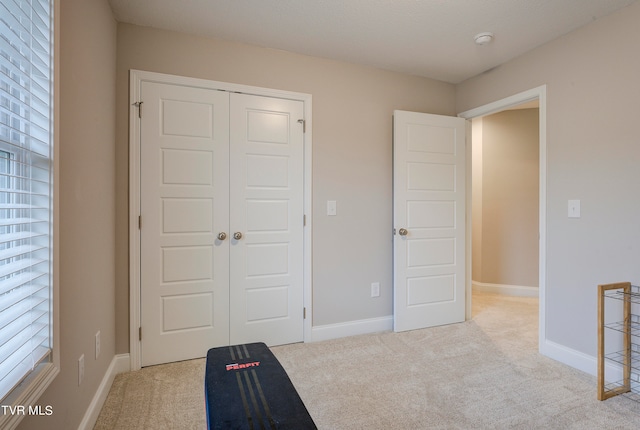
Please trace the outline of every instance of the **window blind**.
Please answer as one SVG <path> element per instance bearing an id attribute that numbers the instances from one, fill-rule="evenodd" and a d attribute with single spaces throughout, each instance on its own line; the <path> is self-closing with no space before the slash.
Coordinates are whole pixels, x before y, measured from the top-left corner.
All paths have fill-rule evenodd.
<path id="1" fill-rule="evenodd" d="M 4 398 L 41 363 L 51 359 L 52 335 L 52 162 L 52 0 L 0 0 L 0 400 Z"/>

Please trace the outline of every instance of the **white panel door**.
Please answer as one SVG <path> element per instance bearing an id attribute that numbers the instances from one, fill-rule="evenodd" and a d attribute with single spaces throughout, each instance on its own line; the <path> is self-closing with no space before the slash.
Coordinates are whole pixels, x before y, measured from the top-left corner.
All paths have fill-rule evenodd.
<path id="1" fill-rule="evenodd" d="M 145 366 L 205 356 L 208 348 L 229 344 L 229 240 L 217 240 L 218 232 L 228 232 L 229 168 L 229 93 L 177 85 L 142 82 L 141 94 L 144 101 L 141 125 L 141 268 L 141 325 L 143 330 L 141 364 Z"/>
<path id="2" fill-rule="evenodd" d="M 464 321 L 465 315 L 465 119 L 459 118 L 402 111 L 394 111 L 394 331 L 403 331 Z"/>
<path id="3" fill-rule="evenodd" d="M 303 125 L 297 121 L 304 118 L 303 103 L 299 101 L 232 93 L 230 107 L 230 149 L 231 153 L 230 210 L 230 231 L 232 236 L 230 244 L 231 273 L 230 296 L 230 338 L 232 344 L 260 341 L 273 345 L 303 341 L 303 187 L 304 183 L 303 156 Z M 242 234 L 237 239 L 233 237 L 235 233 Z"/>

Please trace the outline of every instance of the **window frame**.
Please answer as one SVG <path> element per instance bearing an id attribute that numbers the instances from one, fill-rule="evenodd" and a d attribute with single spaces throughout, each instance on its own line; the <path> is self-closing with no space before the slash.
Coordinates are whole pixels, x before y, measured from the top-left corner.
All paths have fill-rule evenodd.
<path id="1" fill-rule="evenodd" d="M 51 22 L 53 26 L 51 45 L 52 58 L 51 73 L 50 113 L 51 133 L 50 137 L 51 153 L 50 192 L 50 211 L 51 235 L 49 239 L 50 245 L 50 284 L 51 297 L 50 301 L 51 323 L 50 331 L 51 341 L 50 359 L 41 363 L 22 380 L 7 396 L 2 402 L 2 405 L 25 407 L 25 413 L 6 414 L 0 414 L 0 428 L 15 429 L 27 413 L 30 407 L 36 406 L 39 399 L 60 372 L 60 341 L 59 318 L 59 224 L 59 116 L 60 109 L 59 96 L 60 82 L 59 78 L 60 14 L 60 0 L 51 0 Z"/>

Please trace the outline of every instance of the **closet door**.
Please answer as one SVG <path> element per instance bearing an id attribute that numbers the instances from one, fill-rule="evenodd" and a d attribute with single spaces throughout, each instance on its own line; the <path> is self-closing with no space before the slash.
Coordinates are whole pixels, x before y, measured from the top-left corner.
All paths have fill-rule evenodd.
<path id="1" fill-rule="evenodd" d="M 303 103 L 298 101 L 231 93 L 230 110 L 230 250 L 230 340 L 232 344 L 260 341 L 273 345 L 303 341 L 303 124 L 297 120 L 304 118 Z"/>
<path id="2" fill-rule="evenodd" d="M 239 94 L 183 85 L 142 82 L 143 113 L 140 123 L 141 267 L 141 365 L 145 366 L 206 356 L 207 349 L 218 346 L 258 341 L 272 345 L 303 341 L 303 125 L 297 121 L 303 118 L 303 102 Z"/>
<path id="3" fill-rule="evenodd" d="M 141 123 L 141 268 L 141 288 L 142 366 L 206 356 L 208 348 L 229 344 L 229 238 L 222 240 L 216 238 L 220 231 L 228 234 L 229 216 L 229 93 L 219 91 L 171 84 L 142 82 L 143 116 Z"/>

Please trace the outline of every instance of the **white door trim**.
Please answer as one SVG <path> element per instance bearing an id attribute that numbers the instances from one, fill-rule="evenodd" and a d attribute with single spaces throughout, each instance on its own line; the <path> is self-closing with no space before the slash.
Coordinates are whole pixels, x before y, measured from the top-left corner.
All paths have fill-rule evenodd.
<path id="1" fill-rule="evenodd" d="M 136 70 L 130 70 L 129 111 L 129 277 L 129 326 L 131 370 L 138 370 L 141 366 L 141 353 L 139 337 L 140 317 L 140 231 L 138 227 L 138 219 L 140 212 L 140 124 L 138 116 L 139 109 L 134 105 L 140 101 L 141 82 L 145 81 L 189 86 L 250 94 L 259 96 L 272 97 L 302 101 L 304 105 L 305 132 L 304 137 L 304 212 L 306 219 L 304 231 L 304 257 L 303 268 L 304 272 L 303 291 L 306 316 L 303 325 L 305 343 L 311 341 L 312 323 L 312 275 L 311 271 L 312 225 L 312 96 L 308 94 L 250 86 Z M 144 103 L 142 109 L 144 113 Z"/>
<path id="2" fill-rule="evenodd" d="M 545 350 L 547 342 L 546 335 L 546 220 L 546 200 L 547 134 L 546 85 L 537 87 L 485 105 L 458 114 L 458 116 L 469 120 L 499 112 L 519 104 L 535 100 L 539 100 L 539 352 L 546 355 Z M 467 318 L 470 318 L 471 294 L 471 281 L 470 277 L 471 265 L 471 205 L 470 201 L 471 195 L 471 187 L 468 181 L 467 196 L 467 250 L 468 256 L 467 269 Z M 471 164 L 467 162 L 467 181 L 471 179 Z M 466 150 L 470 151 L 470 144 Z"/>

